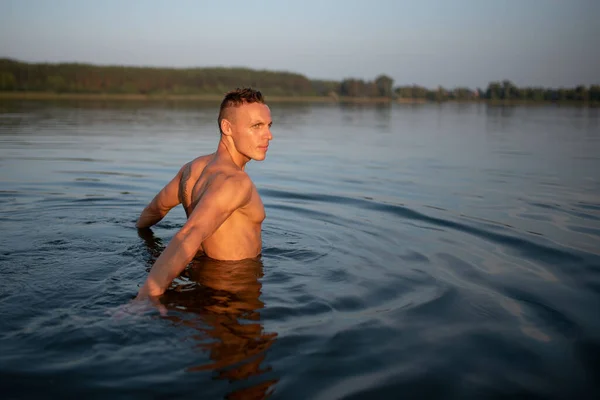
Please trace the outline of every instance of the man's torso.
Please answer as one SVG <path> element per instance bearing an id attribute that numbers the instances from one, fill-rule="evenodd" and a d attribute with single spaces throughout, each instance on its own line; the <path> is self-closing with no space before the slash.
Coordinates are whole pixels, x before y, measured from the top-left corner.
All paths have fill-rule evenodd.
<path id="1" fill-rule="evenodd" d="M 239 260 L 258 256 L 261 251 L 261 224 L 265 217 L 264 206 L 256 189 L 252 184 L 252 192 L 249 202 L 243 207 L 234 211 L 209 238 L 202 243 L 202 251 L 209 257 L 220 260 Z M 223 173 L 227 166 L 215 159 L 214 154 L 210 154 L 196 159 L 185 165 L 183 169 L 179 187 L 179 199 L 185 210 L 187 216 L 189 217 L 195 206 L 199 202 L 208 186 L 217 174 Z"/>

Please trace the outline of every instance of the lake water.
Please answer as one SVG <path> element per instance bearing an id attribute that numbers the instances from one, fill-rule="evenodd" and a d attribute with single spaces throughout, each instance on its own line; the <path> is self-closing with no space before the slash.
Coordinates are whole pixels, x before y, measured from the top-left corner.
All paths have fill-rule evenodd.
<path id="1" fill-rule="evenodd" d="M 182 208 L 176 208 L 151 232 L 138 232 L 133 225 L 142 209 L 186 161 L 215 149 L 218 139 L 215 104 L 2 102 L 0 106 L 0 316 L 0 386 L 3 398 L 235 398 L 320 399 L 357 398 L 594 398 L 600 390 L 600 109 L 556 107 L 488 107 L 482 104 L 361 106 L 272 104 L 274 138 L 266 160 L 246 167 L 266 205 L 262 260 L 244 265 L 194 263 L 161 299 L 169 312 L 132 313 L 122 309 L 136 294 L 154 260 L 186 219 Z"/>

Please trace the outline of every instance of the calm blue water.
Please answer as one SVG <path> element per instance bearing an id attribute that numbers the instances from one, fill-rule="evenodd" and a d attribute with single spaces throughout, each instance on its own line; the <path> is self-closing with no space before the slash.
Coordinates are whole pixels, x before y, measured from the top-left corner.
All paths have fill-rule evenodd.
<path id="1" fill-rule="evenodd" d="M 262 262 L 241 265 L 194 262 L 163 298 L 168 314 L 123 312 L 122 306 L 134 297 L 153 262 L 184 221 L 184 211 L 178 207 L 150 233 L 137 232 L 133 225 L 143 207 L 188 159 L 213 151 L 217 143 L 216 105 L 184 104 L 0 102 L 0 369 L 2 398 L 58 397 L 113 398 L 234 398 L 323 399 L 354 398 L 595 398 L 600 388 L 600 109 L 545 107 L 492 107 L 456 104 L 405 106 L 272 105 L 274 138 L 266 161 L 247 166 L 266 206 Z"/>

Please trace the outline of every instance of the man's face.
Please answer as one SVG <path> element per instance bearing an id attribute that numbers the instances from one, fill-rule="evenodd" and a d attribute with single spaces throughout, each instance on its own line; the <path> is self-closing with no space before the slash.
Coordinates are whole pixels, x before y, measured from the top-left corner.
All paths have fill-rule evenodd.
<path id="1" fill-rule="evenodd" d="M 271 129 L 272 121 L 269 107 L 264 104 L 258 103 L 253 103 L 249 104 L 244 104 L 231 110 L 231 117 L 229 120 L 231 124 L 231 136 L 233 140 L 237 151 L 249 159 L 260 161 L 265 159 L 269 144 L 269 142 L 272 138 Z"/>

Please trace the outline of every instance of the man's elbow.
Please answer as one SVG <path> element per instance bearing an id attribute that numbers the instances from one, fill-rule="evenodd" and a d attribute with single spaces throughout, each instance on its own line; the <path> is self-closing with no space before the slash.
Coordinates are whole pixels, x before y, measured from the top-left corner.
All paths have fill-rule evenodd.
<path id="1" fill-rule="evenodd" d="M 136 228 L 138 229 L 142 229 L 149 228 L 150 226 L 149 224 L 145 224 L 140 220 L 138 220 L 135 225 Z"/>
<path id="2" fill-rule="evenodd" d="M 142 229 L 149 228 L 155 224 L 159 221 L 160 221 L 160 218 L 158 219 L 151 217 L 147 215 L 141 215 L 134 226 L 138 229 Z"/>
<path id="3" fill-rule="evenodd" d="M 136 223 L 136 228 L 141 229 L 150 227 L 159 222 L 167 214 L 161 212 L 157 207 L 150 205 L 143 210 Z"/>

